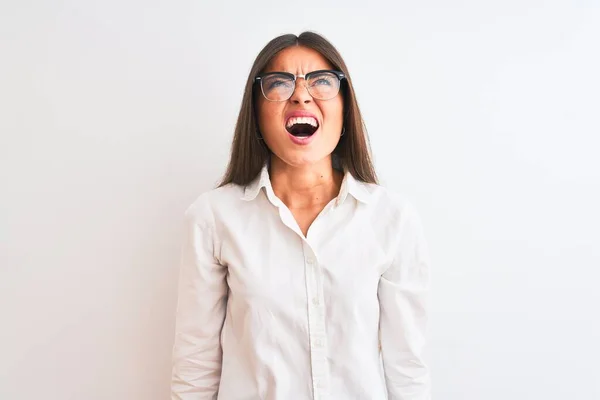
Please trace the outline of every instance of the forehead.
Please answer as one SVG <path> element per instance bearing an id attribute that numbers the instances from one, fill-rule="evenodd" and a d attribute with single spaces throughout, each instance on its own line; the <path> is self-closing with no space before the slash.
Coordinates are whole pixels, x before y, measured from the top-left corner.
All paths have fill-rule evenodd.
<path id="1" fill-rule="evenodd" d="M 289 72 L 296 75 L 303 75 L 309 72 L 322 69 L 333 69 L 333 67 L 322 54 L 315 50 L 302 46 L 294 46 L 285 49 L 276 54 L 271 60 L 267 66 L 265 72 L 271 72 L 276 71 Z"/>

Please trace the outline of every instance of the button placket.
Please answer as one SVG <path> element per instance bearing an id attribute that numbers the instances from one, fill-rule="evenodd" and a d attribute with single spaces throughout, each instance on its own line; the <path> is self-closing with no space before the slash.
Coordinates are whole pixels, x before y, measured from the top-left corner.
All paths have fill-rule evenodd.
<path id="1" fill-rule="evenodd" d="M 305 241 L 304 245 L 307 299 L 309 300 L 308 307 L 309 335 L 313 389 L 314 399 L 327 399 L 329 376 L 327 357 L 327 343 L 325 327 L 323 296 L 322 283 L 322 279 L 318 263 L 314 256 L 309 244 Z"/>

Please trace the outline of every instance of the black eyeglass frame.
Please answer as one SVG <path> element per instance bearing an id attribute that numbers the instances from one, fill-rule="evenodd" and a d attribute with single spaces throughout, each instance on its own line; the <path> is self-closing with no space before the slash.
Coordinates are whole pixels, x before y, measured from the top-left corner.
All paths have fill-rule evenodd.
<path id="1" fill-rule="evenodd" d="M 342 71 L 322 69 L 324 70 L 318 70 L 312 71 L 304 75 L 295 75 L 291 73 L 287 72 L 272 72 L 264 73 L 259 75 L 254 78 L 254 83 L 260 83 L 261 92 L 263 96 L 267 101 L 276 102 L 280 102 L 289 100 L 293 95 L 295 91 L 296 80 L 299 78 L 302 78 L 306 81 L 308 81 L 312 75 L 326 72 L 334 74 L 338 79 L 338 93 L 329 99 L 316 99 L 323 101 L 329 100 L 333 98 L 338 94 L 342 84 L 342 80 L 346 79 L 346 75 Z M 263 86 L 262 84 L 263 78 L 271 75 L 281 75 L 288 76 L 292 80 L 294 85 L 294 89 L 288 98 L 281 100 L 272 100 L 268 99 L 264 92 Z M 314 98 L 310 92 L 310 88 L 306 87 L 309 93 Z"/>

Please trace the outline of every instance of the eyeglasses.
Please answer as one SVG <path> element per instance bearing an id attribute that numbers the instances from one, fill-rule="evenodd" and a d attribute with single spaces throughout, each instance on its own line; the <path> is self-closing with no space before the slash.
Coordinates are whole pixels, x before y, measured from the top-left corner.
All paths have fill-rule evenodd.
<path id="1" fill-rule="evenodd" d="M 255 79 L 255 83 L 260 81 L 261 90 L 263 95 L 267 100 L 272 101 L 279 102 L 288 100 L 293 94 L 295 90 L 297 77 L 305 79 L 305 86 L 312 97 L 318 100 L 328 100 L 334 98 L 339 92 L 341 80 L 346 78 L 345 74 L 339 71 L 327 70 L 316 70 L 303 75 L 296 75 L 286 72 L 272 72 L 259 75 Z"/>

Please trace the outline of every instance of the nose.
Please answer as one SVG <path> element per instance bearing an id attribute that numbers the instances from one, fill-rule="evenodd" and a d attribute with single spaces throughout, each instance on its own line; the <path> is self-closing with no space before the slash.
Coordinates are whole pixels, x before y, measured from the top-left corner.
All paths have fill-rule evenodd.
<path id="1" fill-rule="evenodd" d="M 306 104 L 312 102 L 312 96 L 310 95 L 306 86 L 306 82 L 304 78 L 296 78 L 296 86 L 294 92 L 290 98 L 290 102 L 297 104 L 301 104 L 299 103 Z"/>

